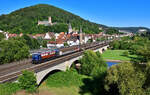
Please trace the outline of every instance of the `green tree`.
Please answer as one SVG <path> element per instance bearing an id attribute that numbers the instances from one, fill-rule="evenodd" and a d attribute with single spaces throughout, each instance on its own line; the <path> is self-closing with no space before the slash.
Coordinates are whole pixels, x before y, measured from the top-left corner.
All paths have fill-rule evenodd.
<path id="1" fill-rule="evenodd" d="M 27 35 L 23 35 L 22 37 L 25 41 L 25 44 L 29 46 L 30 49 L 39 49 L 40 48 L 40 44 L 37 39 L 32 38 Z"/>
<path id="2" fill-rule="evenodd" d="M 119 41 L 112 41 L 114 42 L 110 43 L 110 45 L 112 48 L 113 49 L 119 49 L 120 48 L 120 44 Z"/>
<path id="3" fill-rule="evenodd" d="M 85 51 L 83 56 L 81 60 L 80 61 L 82 65 L 81 66 L 81 71 L 79 71 L 83 74 L 90 76 L 97 76 L 102 73 L 106 71 L 107 69 L 107 65 L 103 60 L 100 54 L 101 53 L 96 52 L 98 53 L 94 53 L 92 50 L 88 50 L 86 51 Z"/>
<path id="4" fill-rule="evenodd" d="M 64 44 L 65 48 L 67 46 L 69 46 L 67 42 L 65 42 Z"/>
<path id="5" fill-rule="evenodd" d="M 42 44 L 43 47 L 47 47 L 47 42 L 48 41 L 44 40 L 43 39 Z"/>
<path id="6" fill-rule="evenodd" d="M 142 62 L 146 62 L 150 61 L 150 44 L 148 43 L 143 46 L 139 46 L 138 51 L 137 49 L 136 53 L 140 58 Z"/>
<path id="7" fill-rule="evenodd" d="M 5 38 L 5 35 L 2 33 L 0 33 L 0 41 Z"/>
<path id="8" fill-rule="evenodd" d="M 96 53 L 91 50 L 87 50 L 89 51 L 85 51 L 83 56 L 81 60 L 81 73 L 92 77 L 90 78 L 85 78 L 83 81 L 84 85 L 79 88 L 81 88 L 81 92 L 79 92 L 83 95 L 87 93 L 90 93 L 90 95 L 97 95 L 104 94 L 105 90 L 104 89 L 104 79 L 106 75 L 107 65 L 102 58 L 100 53 L 98 52 L 96 52 Z"/>
<path id="9" fill-rule="evenodd" d="M 145 74 L 143 71 L 144 70 L 143 66 L 137 64 L 127 63 L 123 63 L 113 66 L 109 69 L 108 69 L 106 78 L 105 79 L 105 89 L 110 93 L 107 95 L 145 95 L 145 89 L 144 91 L 143 86 L 144 84 L 146 79 Z"/>
<path id="10" fill-rule="evenodd" d="M 4 40 L 0 42 L 0 64 L 8 63 L 14 61 L 20 60 L 26 58 L 28 58 L 29 54 L 29 49 L 27 45 L 20 41 L 16 40 Z"/>
<path id="11" fill-rule="evenodd" d="M 106 34 L 111 34 L 109 35 L 118 34 L 124 34 L 120 32 L 116 29 L 114 28 L 109 28 L 108 30 L 107 28 Z"/>
<path id="12" fill-rule="evenodd" d="M 31 72 L 26 70 L 22 72 L 22 74 L 18 79 L 20 88 L 21 88 L 28 91 L 29 92 L 35 92 L 37 88 L 36 78 L 33 72 Z"/>
<path id="13" fill-rule="evenodd" d="M 125 56 L 129 56 L 129 52 L 128 51 L 124 51 L 126 52 L 123 52 L 124 57 Z"/>

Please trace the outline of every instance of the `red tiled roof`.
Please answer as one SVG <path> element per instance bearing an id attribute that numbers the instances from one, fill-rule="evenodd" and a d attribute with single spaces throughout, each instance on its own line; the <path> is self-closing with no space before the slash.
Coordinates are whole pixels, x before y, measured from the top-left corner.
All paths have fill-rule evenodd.
<path id="1" fill-rule="evenodd" d="M 38 34 L 31 36 L 34 38 L 42 37 L 42 38 L 46 35 L 44 34 Z"/>
<path id="2" fill-rule="evenodd" d="M 52 44 L 63 44 L 65 41 L 61 39 L 56 39 L 56 41 L 50 41 L 47 43 Z"/>
<path id="3" fill-rule="evenodd" d="M 9 39 L 10 38 L 13 37 L 17 37 L 19 35 L 15 34 L 8 34 Z"/>

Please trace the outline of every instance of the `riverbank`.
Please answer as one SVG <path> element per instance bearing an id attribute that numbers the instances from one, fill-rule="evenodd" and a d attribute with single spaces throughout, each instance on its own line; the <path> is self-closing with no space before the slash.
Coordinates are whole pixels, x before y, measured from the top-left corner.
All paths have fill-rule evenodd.
<path id="1" fill-rule="evenodd" d="M 117 60 L 105 59 L 106 62 L 111 62 L 120 63 L 129 62 L 131 61 L 127 61 Z"/>

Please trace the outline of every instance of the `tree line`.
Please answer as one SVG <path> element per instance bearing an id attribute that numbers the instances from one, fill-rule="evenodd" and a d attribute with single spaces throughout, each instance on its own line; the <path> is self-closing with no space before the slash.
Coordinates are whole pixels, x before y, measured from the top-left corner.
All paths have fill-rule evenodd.
<path id="1" fill-rule="evenodd" d="M 7 40 L 4 40 L 4 37 L 0 42 L 0 64 L 11 63 L 9 62 L 17 61 L 21 60 L 25 58 L 29 58 L 30 57 L 30 53 L 29 51 L 33 49 L 39 49 L 40 47 L 41 46 L 46 47 L 47 42 L 43 41 L 45 40 L 39 39 L 35 39 L 30 37 L 26 35 L 21 36 L 23 37 L 14 37 Z M 2 35 L 4 34 L 0 34 L 0 36 Z"/>

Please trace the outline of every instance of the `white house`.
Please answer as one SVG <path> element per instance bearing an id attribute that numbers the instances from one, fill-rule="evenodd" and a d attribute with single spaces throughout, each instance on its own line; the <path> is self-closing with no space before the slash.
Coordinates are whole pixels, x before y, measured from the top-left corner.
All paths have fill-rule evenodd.
<path id="1" fill-rule="evenodd" d="M 50 35 L 48 34 L 50 33 L 46 33 L 44 39 L 51 39 Z"/>
<path id="2" fill-rule="evenodd" d="M 79 45 L 81 43 L 79 42 L 81 41 L 77 40 L 72 41 L 74 40 L 68 40 L 67 43 L 69 46 Z"/>
<path id="3" fill-rule="evenodd" d="M 1 31 L 0 29 L 0 33 L 3 33 L 2 29 Z"/>
<path id="4" fill-rule="evenodd" d="M 59 35 L 60 34 L 56 33 L 55 34 L 56 39 L 58 39 Z"/>
<path id="5" fill-rule="evenodd" d="M 91 37 L 89 36 L 85 36 L 84 39 L 84 43 L 87 43 L 90 38 L 91 40 Z"/>

